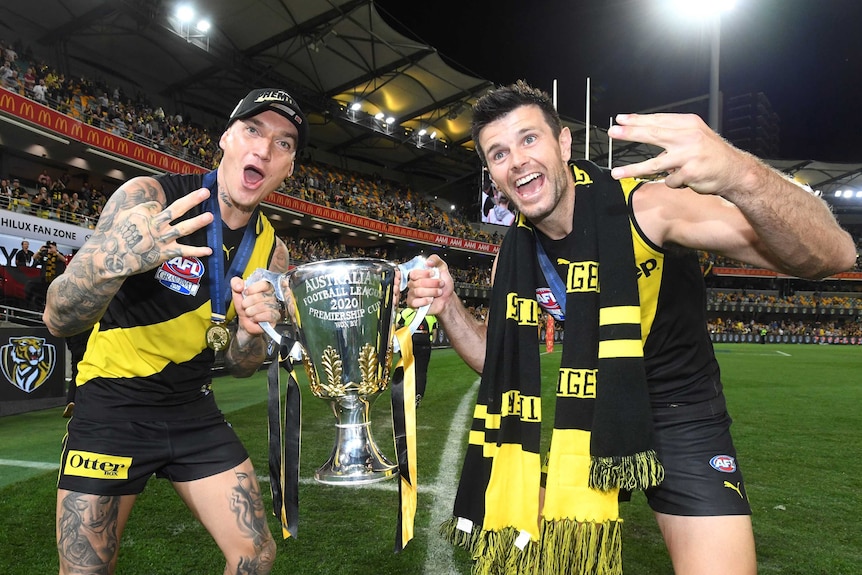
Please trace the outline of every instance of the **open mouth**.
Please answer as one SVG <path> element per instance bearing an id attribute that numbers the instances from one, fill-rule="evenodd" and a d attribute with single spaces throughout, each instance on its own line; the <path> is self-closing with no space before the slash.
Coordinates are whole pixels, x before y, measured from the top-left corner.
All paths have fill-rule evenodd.
<path id="1" fill-rule="evenodd" d="M 265 176 L 261 170 L 253 166 L 244 166 L 243 175 L 244 183 L 246 187 L 255 187 L 263 181 Z"/>
<path id="2" fill-rule="evenodd" d="M 515 186 L 519 195 L 529 195 L 541 188 L 544 181 L 544 176 L 538 172 L 534 172 L 515 180 Z"/>

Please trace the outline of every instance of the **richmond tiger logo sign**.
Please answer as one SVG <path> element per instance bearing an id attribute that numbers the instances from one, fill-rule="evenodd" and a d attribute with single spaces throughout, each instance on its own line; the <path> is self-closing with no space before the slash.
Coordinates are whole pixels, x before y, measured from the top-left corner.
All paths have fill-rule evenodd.
<path id="1" fill-rule="evenodd" d="M 45 338 L 33 336 L 21 336 L 19 337 L 10 337 L 7 344 L 0 347 L 0 371 L 11 384 L 25 392 L 30 393 L 37 389 L 48 380 L 55 367 L 57 359 L 57 351 L 55 346 L 47 342 Z"/>

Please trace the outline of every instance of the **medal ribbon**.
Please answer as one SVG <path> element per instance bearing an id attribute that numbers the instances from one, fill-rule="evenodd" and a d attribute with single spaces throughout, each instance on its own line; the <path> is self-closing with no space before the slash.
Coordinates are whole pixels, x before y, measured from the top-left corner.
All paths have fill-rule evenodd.
<path id="1" fill-rule="evenodd" d="M 242 277 L 242 273 L 246 266 L 253 250 L 256 237 L 255 228 L 258 218 L 259 208 L 255 208 L 248 222 L 236 254 L 226 274 L 223 274 L 224 264 L 223 254 L 222 222 L 218 200 L 217 170 L 204 174 L 203 187 L 210 189 L 210 196 L 205 207 L 213 216 L 213 222 L 208 226 L 207 233 L 208 244 L 213 253 L 209 258 L 210 278 L 211 320 L 214 324 L 224 323 L 226 319 L 226 310 L 231 299 L 230 286 L 230 278 L 237 276 Z"/>

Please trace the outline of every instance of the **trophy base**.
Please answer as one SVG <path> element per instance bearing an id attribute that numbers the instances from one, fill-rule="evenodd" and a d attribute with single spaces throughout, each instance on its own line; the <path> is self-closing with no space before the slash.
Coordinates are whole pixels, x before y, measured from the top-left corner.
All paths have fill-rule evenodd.
<path id="1" fill-rule="evenodd" d="M 336 443 L 328 461 L 315 472 L 314 478 L 318 483 L 333 485 L 362 485 L 386 480 L 397 476 L 397 466 L 388 461 L 378 448 L 371 437 L 370 422 L 355 424 L 336 424 L 337 434 Z"/>

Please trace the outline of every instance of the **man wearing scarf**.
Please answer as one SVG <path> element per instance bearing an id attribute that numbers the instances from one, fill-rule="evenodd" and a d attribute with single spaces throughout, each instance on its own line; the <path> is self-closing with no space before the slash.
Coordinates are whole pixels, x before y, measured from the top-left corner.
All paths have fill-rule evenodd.
<path id="1" fill-rule="evenodd" d="M 487 325 L 472 318 L 458 298 L 446 264 L 434 255 L 428 261 L 440 278 L 423 269 L 411 272 L 408 303 L 415 308 L 432 302 L 429 312 L 437 316 L 458 352 L 482 377 L 452 519 L 441 528 L 445 537 L 472 552 L 475 574 L 622 574 L 620 500 L 635 488 L 644 490 L 661 530 L 677 575 L 755 574 L 756 560 L 749 504 L 732 439 L 718 367 L 706 329 L 704 284 L 695 250 L 706 250 L 761 267 L 804 278 L 819 278 L 851 268 L 857 255 L 850 235 L 840 228 L 824 203 L 754 157 L 729 145 L 694 115 L 620 115 L 608 134 L 615 139 L 647 143 L 665 150 L 653 159 L 608 171 L 586 161 L 571 162 L 571 132 L 563 126 L 548 95 L 521 82 L 491 91 L 477 101 L 473 111 L 473 142 L 492 180 L 519 212 L 504 240 L 492 272 L 494 282 Z M 541 382 L 536 331 L 539 306 L 565 325 L 564 345 L 556 382 Z M 549 453 L 541 453 L 541 419 L 554 418 Z M 555 385 L 555 405 L 543 411 L 541 389 Z"/>

